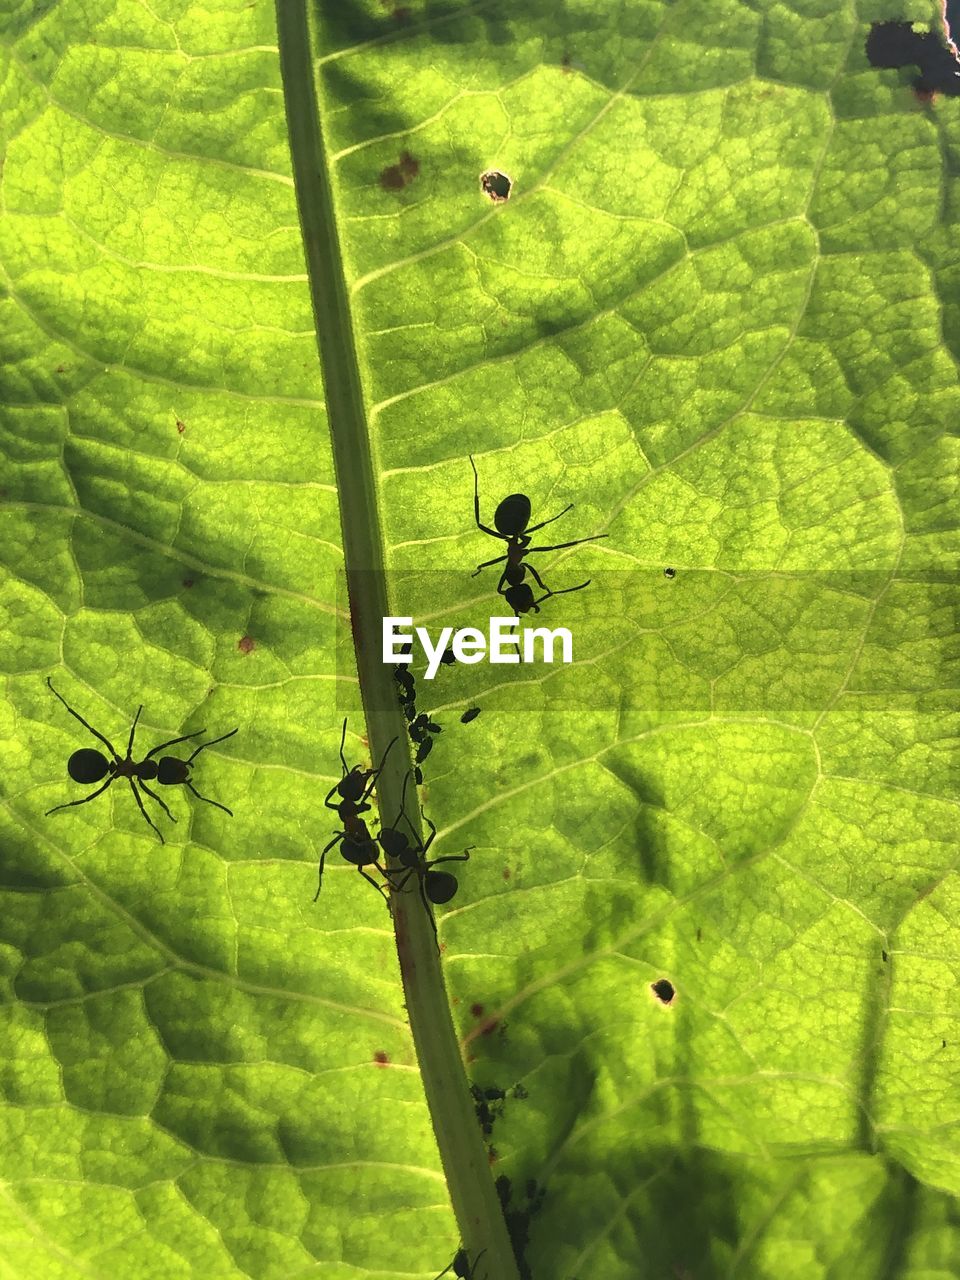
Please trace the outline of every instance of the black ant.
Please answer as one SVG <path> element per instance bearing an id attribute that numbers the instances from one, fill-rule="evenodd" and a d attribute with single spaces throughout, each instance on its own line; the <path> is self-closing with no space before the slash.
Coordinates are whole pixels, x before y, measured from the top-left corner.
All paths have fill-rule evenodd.
<path id="1" fill-rule="evenodd" d="M 318 874 L 318 887 L 314 902 L 319 898 L 326 853 L 339 842 L 341 855 L 356 868 L 364 878 L 373 885 L 389 904 L 389 900 L 381 886 L 364 870 L 364 866 L 374 866 L 386 877 L 386 870 L 378 864 L 379 849 L 360 814 L 370 811 L 371 805 L 366 803 L 373 791 L 388 754 L 397 739 L 391 741 L 384 752 L 379 769 L 364 770 L 358 765 L 348 769 L 344 754 L 345 736 L 348 721 L 344 719 L 339 753 L 344 775 L 330 790 L 325 800 L 325 806 L 337 812 L 344 829 L 337 832 L 321 852 Z M 340 798 L 336 803 L 331 800 L 336 792 Z"/>
<path id="2" fill-rule="evenodd" d="M 390 879 L 391 889 L 401 892 L 412 874 L 417 876 L 420 894 L 436 937 L 437 931 L 430 904 L 443 905 L 450 901 L 458 890 L 458 881 L 452 873 L 433 870 L 436 865 L 451 861 L 468 861 L 472 846 L 457 855 L 449 855 L 428 861 L 426 856 L 437 834 L 436 825 L 424 814 L 424 821 L 431 831 L 425 843 L 419 840 L 413 827 L 405 813 L 405 800 L 406 788 L 410 778 L 409 773 L 404 781 L 400 809 L 393 827 L 382 827 L 376 838 L 386 854 L 401 864 L 401 871 L 393 870 L 387 875 L 402 875 L 402 880 L 396 884 Z M 402 817 L 406 821 L 417 843 L 413 845 L 407 835 L 397 828 Z"/>
<path id="3" fill-rule="evenodd" d="M 477 470 L 471 454 L 470 458 L 475 480 L 475 521 L 480 530 L 507 543 L 507 554 L 478 565 L 472 576 L 477 576 L 484 568 L 507 561 L 496 590 L 518 611 L 526 613 L 550 595 L 564 593 L 550 591 L 532 564 L 524 560 L 531 552 L 546 552 L 568 548 L 589 541 L 607 538 L 608 534 L 596 535 L 550 546 L 530 546 L 532 534 L 565 514 L 574 504 L 569 504 L 559 514 L 533 526 L 529 525 L 532 510 L 530 500 L 524 493 L 510 494 L 496 507 L 493 530 L 481 522 Z M 546 595 L 534 603 L 532 589 L 524 581 L 527 569 Z M 584 589 L 590 580 L 576 587 L 566 589 L 567 592 Z M 506 582 L 508 590 L 502 590 Z"/>
<path id="4" fill-rule="evenodd" d="M 192 739 L 204 733 L 203 729 L 168 740 L 154 748 L 138 763 L 133 758 L 133 746 L 136 727 L 143 708 L 139 707 L 132 725 L 125 758 L 121 758 L 110 741 L 76 712 L 56 690 L 48 676 L 47 685 L 69 712 L 109 749 L 114 760 L 109 761 L 99 750 L 84 747 L 72 753 L 67 762 L 67 771 L 73 781 L 87 785 L 107 779 L 97 790 L 81 799 L 59 805 L 46 812 L 46 816 L 58 811 L 87 803 L 98 797 L 118 778 L 127 778 L 138 806 L 145 820 L 164 844 L 164 837 L 147 813 L 137 787 L 157 802 L 173 823 L 176 819 L 162 798 L 146 784 L 154 780 L 161 785 L 183 784 L 198 798 L 222 810 L 232 817 L 232 811 L 224 805 L 199 793 L 190 780 L 190 771 L 194 760 L 201 751 L 236 734 L 238 729 L 198 746 L 186 761 L 167 755 L 158 761 L 152 758 L 159 752 L 175 744 Z"/>
<path id="5" fill-rule="evenodd" d="M 462 1280 L 474 1280 L 477 1266 L 486 1249 L 480 1250 L 472 1266 L 469 1261 L 469 1255 L 466 1249 L 460 1248 L 452 1261 L 434 1280 L 440 1280 L 453 1269 L 454 1276 Z"/>

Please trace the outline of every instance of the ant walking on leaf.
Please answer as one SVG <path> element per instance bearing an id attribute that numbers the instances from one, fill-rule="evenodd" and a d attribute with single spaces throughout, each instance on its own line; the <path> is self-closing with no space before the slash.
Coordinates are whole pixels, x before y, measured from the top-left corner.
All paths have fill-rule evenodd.
<path id="1" fill-rule="evenodd" d="M 335 811 L 343 824 L 343 830 L 337 832 L 321 852 L 318 874 L 318 887 L 314 902 L 319 898 L 326 853 L 338 843 L 343 857 L 358 869 L 359 873 L 390 903 L 383 889 L 363 868 L 373 865 L 386 878 L 388 873 L 378 862 L 380 852 L 377 842 L 371 835 L 364 819 L 360 815 L 371 810 L 369 800 L 390 751 L 397 739 L 393 739 L 388 745 L 377 769 L 363 770 L 359 764 L 349 769 L 344 754 L 344 750 L 347 722 L 344 718 L 340 749 L 343 777 L 329 791 L 324 803 L 326 807 Z M 340 798 L 336 801 L 332 800 L 336 793 Z"/>
<path id="2" fill-rule="evenodd" d="M 113 759 L 109 761 L 98 749 L 81 748 L 71 754 L 67 763 L 67 771 L 73 781 L 87 785 L 106 779 L 96 791 L 80 799 L 57 806 L 46 812 L 46 816 L 67 808 L 89 803 L 105 791 L 119 778 L 127 778 L 142 816 L 164 844 L 164 837 L 148 814 L 140 795 L 141 790 L 158 803 L 172 823 L 177 821 L 163 799 L 146 784 L 152 780 L 163 786 L 184 785 L 198 798 L 233 816 L 232 811 L 224 805 L 201 794 L 189 779 L 193 762 L 202 750 L 232 737 L 238 729 L 198 746 L 186 761 L 174 756 L 162 756 L 159 761 L 152 757 L 169 747 L 195 738 L 205 733 L 203 729 L 174 738 L 154 747 L 139 763 L 133 759 L 133 747 L 136 728 L 143 708 L 139 706 L 131 728 L 125 757 L 121 758 L 111 742 L 76 712 L 56 690 L 48 676 L 48 687 L 66 708 L 88 731 L 108 748 Z"/>
<path id="3" fill-rule="evenodd" d="M 422 843 L 405 813 L 405 796 L 410 774 L 404 780 L 400 811 L 392 827 L 382 827 L 376 838 L 386 855 L 401 864 L 401 868 L 387 873 L 391 888 L 396 892 L 401 892 L 412 875 L 416 875 L 421 898 L 436 937 L 436 928 L 431 905 L 441 905 L 450 901 L 458 890 L 458 881 L 451 872 L 433 870 L 439 864 L 454 861 L 468 861 L 472 846 L 461 853 L 428 860 L 426 856 L 437 834 L 436 825 L 424 815 L 424 821 L 431 831 L 426 841 Z M 412 844 L 409 836 L 398 828 L 401 819 L 405 820 L 416 843 Z M 401 876 L 399 883 L 394 883 L 390 876 Z"/>
<path id="4" fill-rule="evenodd" d="M 497 587 L 498 591 L 517 613 L 539 612 L 538 605 L 551 596 L 580 590 L 589 585 L 590 580 L 561 592 L 548 589 L 533 564 L 525 559 L 531 553 L 561 550 L 590 541 L 606 538 L 607 534 L 596 535 L 549 546 L 531 546 L 532 534 L 566 514 L 574 504 L 569 504 L 558 514 L 534 525 L 530 525 L 532 509 L 529 497 L 522 493 L 511 494 L 499 503 L 494 514 L 494 529 L 483 524 L 480 517 L 479 480 L 474 460 L 470 454 L 475 484 L 475 522 L 482 532 L 506 542 L 506 554 L 480 564 L 471 576 L 477 576 L 484 568 L 506 562 Z M 535 601 L 531 586 L 525 580 L 527 570 L 545 594 Z"/>

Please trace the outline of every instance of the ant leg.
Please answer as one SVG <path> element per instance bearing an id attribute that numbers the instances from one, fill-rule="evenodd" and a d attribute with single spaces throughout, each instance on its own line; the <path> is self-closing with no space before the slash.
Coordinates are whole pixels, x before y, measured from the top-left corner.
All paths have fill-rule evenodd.
<path id="1" fill-rule="evenodd" d="M 470 851 L 476 848 L 476 846 L 470 846 L 460 854 L 456 855 L 448 855 L 432 860 L 429 866 L 433 866 L 450 861 L 469 861 Z"/>
<path id="2" fill-rule="evenodd" d="M 381 895 L 387 904 L 389 910 L 389 898 L 380 885 L 370 876 L 364 871 L 362 867 L 357 868 L 362 877 L 370 883 Z"/>
<path id="3" fill-rule="evenodd" d="M 557 544 L 552 546 L 539 547 L 529 547 L 527 552 L 542 552 L 563 549 L 584 543 L 588 541 L 599 540 L 609 537 L 609 534 L 602 534 L 579 539 L 561 544 Z"/>
<path id="4" fill-rule="evenodd" d="M 430 818 L 423 814 L 424 821 L 431 831 L 426 843 L 421 844 L 421 840 L 409 819 L 404 812 L 402 815 L 407 823 L 408 827 L 420 846 L 417 851 L 418 857 L 422 859 L 432 844 L 436 836 L 437 832 L 435 825 Z"/>
<path id="5" fill-rule="evenodd" d="M 535 525 L 527 527 L 525 531 L 528 535 L 538 530 L 548 524 L 562 517 L 567 512 L 573 508 L 573 504 L 569 504 L 557 515 Z"/>
<path id="6" fill-rule="evenodd" d="M 201 751 L 211 746 L 228 739 L 233 736 L 238 732 L 238 728 L 227 733 L 216 739 L 203 743 L 195 749 L 186 762 L 189 765 Z M 197 735 L 186 735 L 191 737 Z"/>
<path id="7" fill-rule="evenodd" d="M 157 746 L 147 753 L 144 759 L 149 759 L 157 753 L 166 748 L 181 742 L 186 741 L 202 734 L 205 730 L 202 729 L 193 733 L 181 736 L 163 743 Z"/>
<path id="8" fill-rule="evenodd" d="M 437 947 L 438 955 L 440 954 L 439 940 L 437 928 L 431 905 L 426 894 L 425 885 L 426 878 L 425 874 L 421 872 L 418 877 L 419 881 L 420 894 L 429 920 L 433 930 Z"/>
<path id="9" fill-rule="evenodd" d="M 178 821 L 171 812 L 163 799 L 156 793 L 150 789 L 142 779 L 138 779 L 139 785 L 143 791 L 159 804 L 172 822 Z"/>
<path id="10" fill-rule="evenodd" d="M 410 876 L 414 874 L 414 868 L 407 869 L 403 879 L 399 884 L 395 884 L 390 880 L 391 889 L 397 892 L 402 892 Z M 389 878 L 390 873 L 388 870 L 387 874 Z M 394 874 L 400 874 L 399 872 Z"/>
<path id="11" fill-rule="evenodd" d="M 344 755 L 345 737 L 347 725 L 347 718 L 345 717 L 343 724 L 339 753 L 343 768 L 344 778 L 350 773 Z"/>
<path id="12" fill-rule="evenodd" d="M 148 824 L 155 832 L 162 843 L 166 843 L 160 831 L 147 813 L 134 782 L 133 778 L 128 778 L 130 785 L 138 806 L 145 820 Z"/>
<path id="13" fill-rule="evenodd" d="M 550 590 L 538 600 L 533 602 L 533 606 L 536 612 L 540 612 L 538 606 L 546 599 L 558 594 L 565 594 L 581 590 L 590 585 L 590 580 L 587 581 L 575 587 L 554 591 Z"/>
<path id="14" fill-rule="evenodd" d="M 80 799 L 59 805 L 46 812 L 44 816 L 48 816 L 53 813 L 69 807 L 73 807 L 87 803 L 95 799 L 107 789 L 116 779 L 117 774 L 112 774 L 96 791 Z"/>
<path id="15" fill-rule="evenodd" d="M 377 780 L 383 769 L 388 755 L 393 746 L 399 738 L 395 737 L 388 745 L 382 756 L 380 766 L 371 773 L 367 784 L 362 794 L 359 799 L 361 803 L 367 800 L 372 793 Z"/>
<path id="16" fill-rule="evenodd" d="M 115 760 L 119 762 L 120 758 L 112 744 L 106 737 L 92 727 L 83 717 L 79 715 L 53 687 L 49 676 L 47 682 L 48 686 L 69 712 L 72 715 L 100 741 L 107 746 Z"/>
<path id="17" fill-rule="evenodd" d="M 321 852 L 318 873 L 318 890 L 312 902 L 316 902 L 320 895 L 322 884 L 322 878 L 324 867 L 326 853 L 340 840 L 342 840 L 344 833 L 338 832 L 333 838 L 324 848 Z"/>
<path id="18" fill-rule="evenodd" d="M 475 520 L 479 529 L 487 534 L 503 540 L 509 540 L 509 536 L 502 534 L 498 531 L 490 528 L 481 523 L 480 516 L 478 484 L 478 475 L 472 455 L 469 455 L 474 474 L 475 484 Z"/>
<path id="19" fill-rule="evenodd" d="M 224 805 L 219 802 L 210 799 L 202 795 L 193 785 L 190 781 L 185 779 L 183 784 L 198 798 L 222 810 L 232 817 L 234 816 L 232 811 Z"/>
<path id="20" fill-rule="evenodd" d="M 545 591 L 549 590 L 532 563 L 527 562 L 524 567 L 529 571 L 541 589 Z"/>
<path id="21" fill-rule="evenodd" d="M 485 568 L 501 562 L 508 559 L 508 555 L 504 555 L 478 565 L 472 576 L 478 576 L 481 571 Z"/>
<path id="22" fill-rule="evenodd" d="M 142 709 L 141 703 L 135 716 L 131 729 L 128 744 L 127 757 L 128 761 L 132 759 L 134 737 L 136 728 Z"/>

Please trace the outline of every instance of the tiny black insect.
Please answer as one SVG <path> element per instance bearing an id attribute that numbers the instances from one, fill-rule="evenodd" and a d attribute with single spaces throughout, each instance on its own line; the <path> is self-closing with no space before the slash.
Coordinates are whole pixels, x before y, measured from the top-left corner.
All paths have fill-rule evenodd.
<path id="1" fill-rule="evenodd" d="M 472 707 L 462 714 L 460 718 L 461 722 L 465 724 L 469 723 L 473 720 L 478 717 L 481 711 L 481 707 Z"/>
<path id="2" fill-rule="evenodd" d="M 72 781 L 88 785 L 107 779 L 98 789 L 81 799 L 59 805 L 46 812 L 46 816 L 61 810 L 87 803 L 98 797 L 118 778 L 126 778 L 143 817 L 164 844 L 164 837 L 146 811 L 139 793 L 140 789 L 158 803 L 171 821 L 177 822 L 163 799 L 146 784 L 152 780 L 163 786 L 183 784 L 198 798 L 234 816 L 229 808 L 199 793 L 190 780 L 190 773 L 194 759 L 203 750 L 236 735 L 237 729 L 198 746 L 187 760 L 165 755 L 158 761 L 152 758 L 170 746 L 195 738 L 205 733 L 203 729 L 174 738 L 156 746 L 138 763 L 133 757 L 134 736 L 143 705 L 139 706 L 130 731 L 125 759 L 121 758 L 111 742 L 76 712 L 56 690 L 48 676 L 47 685 L 69 712 L 109 749 L 113 758 L 110 762 L 99 750 L 84 747 L 72 753 L 67 762 L 67 769 Z"/>
<path id="3" fill-rule="evenodd" d="M 506 554 L 478 565 L 472 576 L 477 576 L 484 568 L 506 562 L 497 587 L 498 593 L 503 594 L 514 609 L 524 613 L 535 607 L 532 590 L 524 581 L 528 569 L 538 585 L 547 595 L 541 597 L 541 601 L 550 595 L 564 593 L 550 591 L 532 564 L 524 558 L 534 552 L 555 551 L 610 536 L 602 534 L 548 546 L 531 546 L 532 534 L 565 514 L 574 504 L 569 504 L 557 515 L 535 525 L 530 525 L 531 511 L 530 499 L 523 493 L 510 494 L 497 506 L 494 516 L 495 529 L 481 523 L 477 470 L 471 454 L 470 459 L 475 481 L 475 521 L 480 530 L 507 543 Z M 519 588 L 523 583 L 525 592 L 511 598 L 511 589 Z M 565 591 L 579 590 L 589 585 L 589 581 Z"/>
<path id="4" fill-rule="evenodd" d="M 403 890 L 411 875 L 416 875 L 421 898 L 436 936 L 436 926 L 430 905 L 442 905 L 450 901 L 457 892 L 458 882 L 453 873 L 433 870 L 438 864 L 453 861 L 468 861 L 472 846 L 457 855 L 449 855 L 428 861 L 426 856 L 436 836 L 437 829 L 431 819 L 423 817 L 431 833 L 422 844 L 405 813 L 405 800 L 406 788 L 410 778 L 409 773 L 405 779 L 401 799 L 401 807 L 393 826 L 381 828 L 376 839 L 386 854 L 401 864 L 401 869 L 389 872 L 388 878 L 392 888 L 398 892 Z M 411 843 L 410 837 L 398 827 L 402 818 L 407 824 L 416 843 Z M 398 884 L 393 882 L 392 875 L 402 876 Z"/>
<path id="5" fill-rule="evenodd" d="M 472 1266 L 469 1261 L 469 1255 L 466 1249 L 460 1248 L 452 1261 L 434 1280 L 440 1280 L 452 1270 L 455 1276 L 462 1280 L 473 1280 L 476 1276 L 476 1268 L 486 1249 L 480 1250 Z"/>
<path id="6" fill-rule="evenodd" d="M 318 888 L 314 899 L 316 903 L 321 891 L 325 854 L 339 842 L 341 855 L 358 869 L 359 873 L 390 903 L 383 889 L 363 868 L 374 865 L 386 879 L 387 871 L 378 864 L 379 848 L 360 815 L 371 810 L 371 805 L 367 801 L 372 793 L 390 751 L 397 739 L 393 739 L 388 745 L 377 769 L 365 770 L 358 765 L 348 768 L 344 755 L 345 738 L 347 723 L 344 719 L 339 753 L 344 776 L 330 790 L 325 800 L 325 806 L 335 811 L 343 824 L 343 830 L 337 832 L 321 852 L 318 873 Z M 335 803 L 332 798 L 336 792 L 340 797 Z"/>
<path id="7" fill-rule="evenodd" d="M 665 567 L 663 573 L 664 571 L 664 576 L 668 579 L 673 579 L 676 575 L 676 569 L 669 567 Z"/>

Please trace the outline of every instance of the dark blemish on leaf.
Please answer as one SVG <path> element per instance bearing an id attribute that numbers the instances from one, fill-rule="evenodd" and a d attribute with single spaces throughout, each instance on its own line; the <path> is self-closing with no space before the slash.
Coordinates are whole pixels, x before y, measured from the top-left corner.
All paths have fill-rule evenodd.
<path id="1" fill-rule="evenodd" d="M 499 1018 L 493 1017 L 485 1021 L 479 1029 L 482 1036 L 489 1036 L 500 1026 L 500 1022 Z"/>
<path id="2" fill-rule="evenodd" d="M 512 189 L 512 180 L 500 171 L 493 170 L 484 172 L 480 178 L 481 190 L 495 203 L 502 203 L 508 199 Z"/>
<path id="3" fill-rule="evenodd" d="M 897 69 L 914 66 L 920 73 L 912 82 L 913 90 L 927 100 L 936 90 L 948 96 L 960 96 L 960 60 L 943 10 L 943 39 L 939 33 L 916 31 L 909 22 L 884 22 L 872 24 L 865 45 L 866 58 L 875 69 Z"/>
<path id="4" fill-rule="evenodd" d="M 397 164 L 384 168 L 380 175 L 380 185 L 385 190 L 399 190 L 407 186 L 418 176 L 420 169 L 419 161 L 405 150 L 401 155 Z"/>
<path id="5" fill-rule="evenodd" d="M 518 1083 L 514 1087 L 512 1091 L 512 1095 L 515 1099 L 524 1100 L 529 1097 L 529 1093 L 522 1084 Z"/>
<path id="6" fill-rule="evenodd" d="M 882 949 L 881 954 L 883 963 L 886 963 L 888 959 L 888 955 L 886 951 Z"/>
<path id="7" fill-rule="evenodd" d="M 248 635 L 244 635 L 238 642 L 237 648 L 243 653 L 248 655 L 255 647 L 255 641 Z"/>
<path id="8" fill-rule="evenodd" d="M 461 723 L 466 724 L 472 722 L 481 712 L 481 707 L 474 707 L 467 710 L 461 717 Z"/>
<path id="9" fill-rule="evenodd" d="M 399 24 L 404 24 L 410 21 L 412 14 L 412 10 L 406 6 L 394 6 L 393 0 L 381 0 L 381 7 L 390 11 L 391 17 Z"/>
<path id="10" fill-rule="evenodd" d="M 651 988 L 656 996 L 663 1004 L 667 1005 L 671 1003 L 675 996 L 675 989 L 671 983 L 666 979 L 661 979 L 651 985 Z"/>
<path id="11" fill-rule="evenodd" d="M 185 430 L 185 424 L 182 420 L 176 419 L 176 427 L 178 434 L 182 434 Z"/>
<path id="12" fill-rule="evenodd" d="M 379 1066 L 383 1066 L 389 1064 L 389 1055 L 384 1051 L 377 1051 L 374 1056 L 374 1062 Z"/>
<path id="13" fill-rule="evenodd" d="M 67 371 L 67 367 L 65 364 L 61 364 L 56 367 L 55 372 L 58 374 L 62 374 Z"/>
<path id="14" fill-rule="evenodd" d="M 488 1165 L 492 1166 L 499 1161 L 499 1155 L 495 1147 L 491 1145 L 488 1151 Z"/>
<path id="15" fill-rule="evenodd" d="M 664 568 L 664 575 L 667 579 L 671 579 L 675 578 L 676 574 L 676 570 L 671 567 Z"/>
<path id="16" fill-rule="evenodd" d="M 561 59 L 561 66 L 562 70 L 565 74 L 569 74 L 571 67 L 571 54 L 568 52 L 564 52 Z"/>
<path id="17" fill-rule="evenodd" d="M 502 877 L 505 881 L 511 879 L 511 871 L 509 867 L 504 867 L 502 873 Z"/>
<path id="18" fill-rule="evenodd" d="M 481 1003 L 476 1003 L 471 1006 L 470 1011 L 473 1017 L 478 1018 L 482 1017 L 484 1014 L 484 1007 Z"/>
<path id="19" fill-rule="evenodd" d="M 702 928 L 698 926 L 696 933 L 696 940 L 698 943 L 702 941 Z"/>
<path id="20" fill-rule="evenodd" d="M 181 580 L 183 587 L 189 589 L 194 585 L 194 579 L 190 578 Z"/>
<path id="21" fill-rule="evenodd" d="M 942 1043 L 941 1047 L 943 1048 L 947 1048 L 947 1043 L 946 1039 L 942 1039 Z"/>

